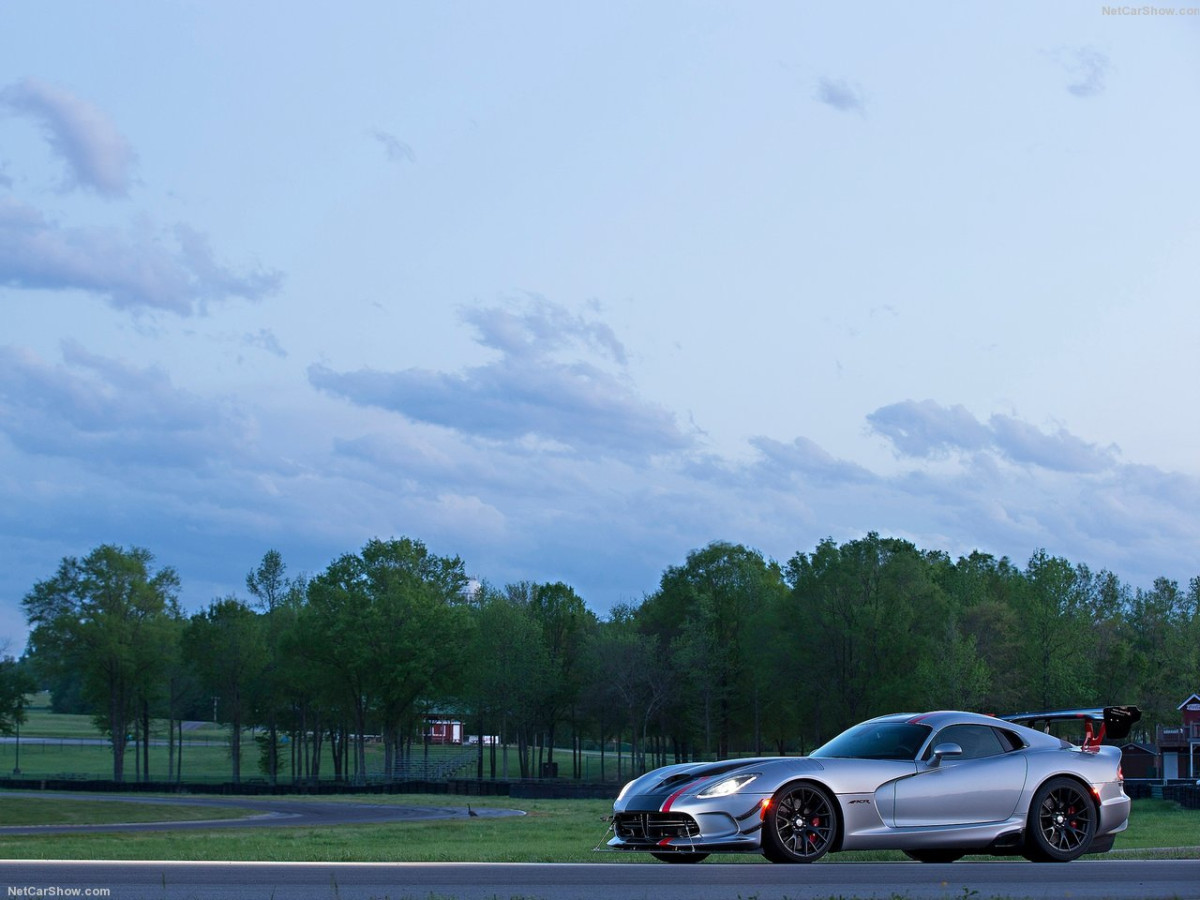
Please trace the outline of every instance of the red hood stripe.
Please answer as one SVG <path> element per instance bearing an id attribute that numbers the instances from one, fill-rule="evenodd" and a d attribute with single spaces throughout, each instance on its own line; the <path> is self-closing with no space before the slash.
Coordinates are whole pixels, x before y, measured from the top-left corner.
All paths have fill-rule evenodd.
<path id="1" fill-rule="evenodd" d="M 662 806 L 660 812 L 669 812 L 675 800 L 690 788 L 708 779 L 702 777 L 687 784 L 669 796 Z"/>

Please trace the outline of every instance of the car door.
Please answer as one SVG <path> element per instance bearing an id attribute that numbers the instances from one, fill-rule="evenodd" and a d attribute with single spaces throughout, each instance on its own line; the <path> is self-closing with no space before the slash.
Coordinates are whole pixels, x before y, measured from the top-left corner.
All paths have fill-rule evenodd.
<path id="1" fill-rule="evenodd" d="M 977 824 L 1002 821 L 1013 815 L 1025 784 L 1027 772 L 1026 756 L 1010 738 L 991 727 L 982 725 L 952 725 L 939 732 L 928 745 L 929 749 L 916 774 L 895 783 L 894 823 L 896 827 L 912 827 Z M 963 755 L 934 760 L 931 749 L 948 742 L 962 747 Z"/>

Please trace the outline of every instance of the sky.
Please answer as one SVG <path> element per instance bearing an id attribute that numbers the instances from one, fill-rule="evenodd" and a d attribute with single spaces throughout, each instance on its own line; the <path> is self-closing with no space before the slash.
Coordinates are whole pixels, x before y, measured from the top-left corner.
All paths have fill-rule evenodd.
<path id="1" fill-rule="evenodd" d="M 0 640 L 19 653 L 27 635 L 20 599 L 67 558 L 106 544 L 146 548 L 179 573 L 185 610 L 245 591 L 245 575 L 276 548 L 293 575 L 313 574 L 375 537 L 414 537 L 482 581 L 566 581 L 599 613 L 653 593 L 664 570 L 715 539 L 745 544 L 778 561 L 874 531 L 956 556 L 978 550 L 1024 564 L 1037 549 L 1117 575 L 1134 588 L 1200 576 L 1200 310 L 1200 8 L 1059 3 L 594 2 L 104 2 L 52 0 L 0 5 Z"/>

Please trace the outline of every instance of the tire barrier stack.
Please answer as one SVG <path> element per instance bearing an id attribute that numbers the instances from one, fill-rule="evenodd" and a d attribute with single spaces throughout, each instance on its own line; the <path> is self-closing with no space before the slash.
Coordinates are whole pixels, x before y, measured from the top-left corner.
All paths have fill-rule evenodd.
<path id="1" fill-rule="evenodd" d="M 1200 809 L 1200 785 L 1193 783 L 1166 784 L 1163 788 L 1163 795 L 1164 799 L 1172 800 L 1189 809 Z"/>

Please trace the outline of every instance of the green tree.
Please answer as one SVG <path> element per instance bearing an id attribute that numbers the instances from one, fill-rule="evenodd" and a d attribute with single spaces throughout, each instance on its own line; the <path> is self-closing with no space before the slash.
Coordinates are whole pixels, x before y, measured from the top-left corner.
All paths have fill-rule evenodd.
<path id="1" fill-rule="evenodd" d="M 357 778 L 365 777 L 365 741 L 368 714 L 378 712 L 386 742 L 386 763 L 390 774 L 402 722 L 413 715 L 416 699 L 448 690 L 461 669 L 467 625 L 466 578 L 460 558 L 442 558 L 430 553 L 421 542 L 406 538 L 384 541 L 372 539 L 358 555 L 345 554 L 309 583 L 307 603 L 299 619 L 300 647 L 335 678 L 354 717 L 355 739 L 354 771 Z"/>
<path id="2" fill-rule="evenodd" d="M 501 740 L 501 778 L 510 776 L 509 745 L 515 735 L 518 751 L 518 771 L 521 778 L 531 777 L 528 749 L 541 712 L 547 705 L 546 695 L 553 687 L 551 668 L 541 626 L 532 612 L 525 585 L 511 585 L 501 591 L 485 584 L 477 591 L 470 651 L 467 655 L 464 696 L 481 718 L 481 731 L 499 736 Z M 493 776 L 497 775 L 493 759 Z"/>
<path id="3" fill-rule="evenodd" d="M 1178 702 L 1196 688 L 1198 620 L 1197 612 L 1198 582 L 1193 579 L 1188 592 L 1181 591 L 1177 581 L 1159 577 L 1150 590 L 1137 589 L 1128 609 L 1128 625 L 1131 635 L 1131 663 L 1139 678 L 1139 704 L 1142 708 L 1145 727 L 1153 733 L 1154 726 L 1178 723 Z"/>
<path id="4" fill-rule="evenodd" d="M 948 607 L 944 650 L 935 649 L 935 655 L 942 655 L 961 681 L 950 693 L 965 708 L 997 712 L 1016 711 L 1027 706 L 1019 683 L 1012 675 L 1016 670 L 1023 640 L 1012 596 L 1019 589 L 1022 573 L 1005 558 L 997 559 L 990 555 L 975 551 L 952 564 L 944 555 L 930 554 L 932 576 L 945 595 Z M 926 678 L 927 688 L 934 687 L 929 679 L 936 676 L 930 672 Z M 931 700 L 929 705 L 942 705 Z M 926 697 L 934 696 L 926 689 Z"/>
<path id="5" fill-rule="evenodd" d="M 932 563 L 911 543 L 870 533 L 867 537 L 838 546 L 831 540 L 824 540 L 812 554 L 797 554 L 788 564 L 788 580 L 792 587 L 792 620 L 804 633 L 796 636 L 808 648 L 816 648 L 810 670 L 821 674 L 822 684 L 811 696 L 810 733 L 816 742 L 867 716 L 918 706 L 920 688 L 916 678 L 902 676 L 933 651 L 935 624 L 944 620 L 946 607 L 944 596 L 934 580 Z"/>
<path id="6" fill-rule="evenodd" d="M 1020 654 L 1017 660 L 1019 680 L 1023 682 L 1026 702 L 1043 710 L 1092 702 L 1089 651 L 1091 644 L 1090 621 L 1079 571 L 1064 558 L 1051 556 L 1039 549 L 1032 555 L 1013 598 L 1021 635 Z"/>
<path id="7" fill-rule="evenodd" d="M 601 747 L 612 734 L 619 738 L 627 727 L 630 740 L 630 774 L 647 769 L 646 752 L 651 726 L 679 686 L 675 679 L 676 673 L 667 656 L 659 652 L 658 641 L 654 636 L 639 631 L 632 610 L 619 606 L 590 635 L 584 655 L 587 670 L 593 678 L 586 692 L 588 709 L 600 727 Z M 625 778 L 618 756 L 618 779 Z M 604 752 L 601 759 L 603 771 Z"/>
<path id="8" fill-rule="evenodd" d="M 27 665 L 8 656 L 0 658 L 0 734 L 10 734 L 26 720 L 27 694 L 37 691 L 37 685 Z"/>
<path id="9" fill-rule="evenodd" d="M 264 628 L 254 611 L 236 597 L 227 597 L 211 603 L 207 609 L 192 616 L 183 638 L 184 654 L 199 676 L 201 683 L 214 696 L 219 719 L 227 723 L 230 729 L 231 774 L 234 784 L 241 781 L 241 736 L 254 710 L 254 690 L 266 665 Z"/>
<path id="10" fill-rule="evenodd" d="M 246 575 L 246 588 L 257 601 L 264 617 L 264 636 L 267 657 L 259 688 L 261 703 L 267 728 L 264 770 L 271 784 L 277 783 L 279 766 L 278 753 L 279 747 L 278 722 L 286 686 L 282 679 L 281 644 L 285 630 L 292 618 L 287 615 L 286 604 L 292 586 L 286 575 L 286 566 L 280 553 L 273 549 L 266 552 L 257 568 Z"/>
<path id="11" fill-rule="evenodd" d="M 595 616 L 571 587 L 561 582 L 534 585 L 529 608 L 534 621 L 540 626 L 549 670 L 545 690 L 541 692 L 541 724 L 545 731 L 546 765 L 554 767 L 553 753 L 559 724 L 568 719 L 573 724 L 582 688 L 582 653 L 587 636 L 597 623 Z"/>
<path id="12" fill-rule="evenodd" d="M 171 567 L 152 571 L 153 555 L 146 549 L 101 545 L 82 560 L 64 557 L 54 577 L 37 583 L 21 602 L 32 629 L 29 642 L 40 662 L 59 674 L 73 667 L 81 676 L 83 695 L 89 704 L 99 727 L 110 736 L 113 756 L 113 781 L 123 782 L 125 754 L 129 733 L 150 692 L 161 682 L 164 641 L 168 639 L 170 619 L 177 614 L 178 577 Z"/>
<path id="13" fill-rule="evenodd" d="M 714 749 L 719 756 L 727 756 L 737 735 L 757 730 L 754 724 L 760 714 L 763 695 L 757 666 L 760 660 L 753 623 L 773 604 L 787 593 L 779 565 L 765 560 L 759 551 L 726 542 L 714 542 L 702 549 L 689 553 L 684 565 L 667 568 L 662 577 L 658 591 L 643 604 L 643 622 L 659 639 L 661 647 L 670 647 L 679 670 L 687 672 L 694 689 L 693 721 L 699 721 L 706 752 Z"/>

